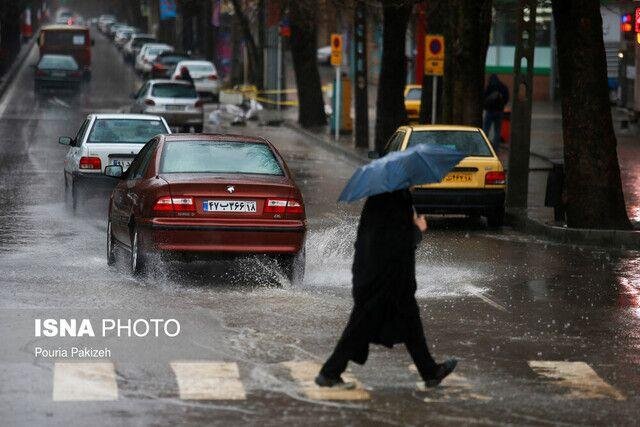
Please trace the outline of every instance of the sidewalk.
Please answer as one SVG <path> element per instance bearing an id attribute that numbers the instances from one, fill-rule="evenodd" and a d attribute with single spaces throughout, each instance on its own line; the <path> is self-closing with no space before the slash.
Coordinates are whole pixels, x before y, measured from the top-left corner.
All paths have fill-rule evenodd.
<path id="1" fill-rule="evenodd" d="M 547 176 L 553 162 L 563 158 L 562 124 L 561 108 L 558 103 L 538 102 L 533 105 L 532 120 L 531 149 L 529 184 L 529 197 L 527 217 L 515 225 L 565 241 L 564 235 L 572 234 L 570 240 L 583 243 L 605 244 L 609 238 L 613 246 L 632 246 L 640 247 L 640 232 L 634 232 L 632 238 L 620 237 L 620 233 L 584 231 L 571 230 L 563 233 L 564 227 L 556 227 L 553 220 L 553 209 L 544 206 Z M 629 217 L 636 225 L 640 220 L 640 183 L 640 168 L 635 167 L 640 157 L 640 145 L 638 137 L 620 129 L 618 122 L 614 120 L 617 132 L 621 173 Z M 339 155 L 345 156 L 360 164 L 368 162 L 367 149 L 355 149 L 353 142 L 353 135 L 340 135 L 336 141 L 327 126 L 323 131 L 313 132 L 300 128 L 297 124 L 297 110 L 290 109 L 284 113 L 285 125 L 301 133 Z M 509 146 L 504 144 L 499 147 L 498 154 L 506 169 L 508 169 Z M 375 111 L 370 107 L 370 147 L 372 147 L 375 133 Z"/>

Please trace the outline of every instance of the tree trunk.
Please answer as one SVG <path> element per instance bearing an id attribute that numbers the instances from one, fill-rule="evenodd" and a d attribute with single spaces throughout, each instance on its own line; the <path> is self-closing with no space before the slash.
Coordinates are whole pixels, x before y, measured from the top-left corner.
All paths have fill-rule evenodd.
<path id="1" fill-rule="evenodd" d="M 299 122 L 302 127 L 307 128 L 317 127 L 326 125 L 326 118 L 320 78 L 316 56 L 317 42 L 316 6 L 314 1 L 304 0 L 296 0 L 289 3 L 290 11 L 290 21 L 291 31 L 290 44 L 296 80 L 299 104 Z"/>
<path id="2" fill-rule="evenodd" d="M 446 50 L 443 103 L 443 122 L 463 125 L 482 126 L 482 102 L 484 86 L 486 54 L 488 49 L 492 12 L 492 0 L 451 0 L 445 2 L 448 10 L 445 15 L 449 17 L 446 29 Z"/>
<path id="3" fill-rule="evenodd" d="M 376 105 L 376 116 L 375 147 L 376 151 L 381 152 L 389 138 L 398 127 L 407 123 L 407 117 L 404 102 L 404 89 L 406 82 L 406 73 L 407 69 L 405 51 L 406 33 L 409 19 L 413 6 L 413 2 L 399 2 L 391 0 L 383 1 L 383 40 L 381 64 Z"/>
<path id="4" fill-rule="evenodd" d="M 605 51 L 603 41 L 602 20 L 599 0 L 553 0 L 553 10 L 556 27 L 559 73 L 561 89 L 567 212 L 568 226 L 580 228 L 627 229 L 631 227 L 625 207 L 616 148 L 617 142 L 614 132 L 608 93 Z"/>
<path id="5" fill-rule="evenodd" d="M 426 4 L 425 16 L 426 20 L 426 32 L 430 34 L 447 34 L 446 21 L 447 23 L 446 14 L 450 12 L 447 6 L 449 0 L 429 0 Z M 430 122 L 432 109 L 432 99 L 433 77 L 424 77 L 422 84 L 421 98 L 419 116 L 419 123 L 424 124 Z M 438 99 L 436 112 L 436 117 L 442 121 L 442 115 L 441 111 L 442 103 L 442 78 L 439 76 Z M 421 39 L 418 43 L 425 43 Z"/>
<path id="6" fill-rule="evenodd" d="M 250 59 L 250 72 L 252 80 L 252 83 L 261 88 L 263 81 L 263 62 L 261 49 L 258 47 L 251 31 L 251 24 L 248 17 L 244 12 L 240 0 L 232 0 L 233 5 L 236 18 L 237 18 L 243 33 L 244 43 L 246 44 Z"/>

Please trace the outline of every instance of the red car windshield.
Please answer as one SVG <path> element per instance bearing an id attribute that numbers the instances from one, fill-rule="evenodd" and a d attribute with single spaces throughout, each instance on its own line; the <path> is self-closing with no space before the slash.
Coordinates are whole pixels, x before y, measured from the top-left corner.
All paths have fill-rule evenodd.
<path id="1" fill-rule="evenodd" d="M 165 144 L 162 156 L 161 173 L 227 173 L 273 175 L 284 175 L 282 168 L 269 146 L 265 144 L 227 141 L 169 141 Z"/>

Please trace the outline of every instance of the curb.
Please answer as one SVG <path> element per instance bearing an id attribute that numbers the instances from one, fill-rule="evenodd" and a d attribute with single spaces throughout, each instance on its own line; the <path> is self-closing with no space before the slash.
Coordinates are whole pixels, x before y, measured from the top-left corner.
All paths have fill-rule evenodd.
<path id="1" fill-rule="evenodd" d="M 286 127 L 308 138 L 313 141 L 314 145 L 318 146 L 334 154 L 337 154 L 346 157 L 350 160 L 360 165 L 366 164 L 370 161 L 368 158 L 344 147 L 340 144 L 324 138 L 312 132 L 302 128 L 289 120 L 285 120 L 283 124 Z"/>
<path id="2" fill-rule="evenodd" d="M 507 217 L 509 223 L 514 229 L 531 234 L 547 237 L 552 240 L 567 244 L 585 245 L 621 249 L 640 249 L 640 231 L 583 229 L 569 228 L 550 225 L 544 223 L 527 216 L 509 213 Z"/>
<path id="3" fill-rule="evenodd" d="M 25 49 L 17 56 L 11 66 L 3 76 L 0 85 L 0 98 L 2 98 L 8 88 L 13 82 L 16 75 L 26 60 L 29 56 L 35 44 L 37 39 L 37 35 L 34 35 L 29 42 L 25 45 Z"/>

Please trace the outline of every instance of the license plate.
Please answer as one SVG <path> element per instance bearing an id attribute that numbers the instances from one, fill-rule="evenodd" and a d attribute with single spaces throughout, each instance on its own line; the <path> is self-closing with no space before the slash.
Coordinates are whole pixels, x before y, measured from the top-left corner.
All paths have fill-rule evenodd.
<path id="1" fill-rule="evenodd" d="M 51 76 L 54 77 L 65 77 L 67 73 L 58 71 L 53 71 L 52 73 L 51 71 Z"/>
<path id="2" fill-rule="evenodd" d="M 204 200 L 203 203 L 203 212 L 232 212 L 255 213 L 257 210 L 257 205 L 255 201 L 227 200 Z"/>
<path id="3" fill-rule="evenodd" d="M 449 173 L 445 178 L 443 182 L 458 183 L 465 183 L 470 182 L 474 179 L 471 173 Z"/>
<path id="4" fill-rule="evenodd" d="M 166 108 L 169 111 L 180 111 L 184 110 L 184 106 L 180 105 L 167 105 Z"/>
<path id="5" fill-rule="evenodd" d="M 130 166 L 133 160 L 132 158 L 119 158 L 115 159 L 112 159 L 111 162 L 112 165 L 118 165 L 122 166 L 124 172 L 125 171 L 130 167 Z"/>

